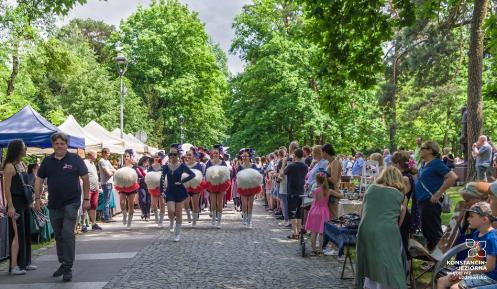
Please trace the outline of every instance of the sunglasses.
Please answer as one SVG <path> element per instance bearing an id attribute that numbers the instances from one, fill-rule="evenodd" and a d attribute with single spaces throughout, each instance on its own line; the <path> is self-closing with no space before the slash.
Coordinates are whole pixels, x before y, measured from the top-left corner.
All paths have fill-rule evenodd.
<path id="1" fill-rule="evenodd" d="M 169 156 L 178 156 L 178 153 L 169 153 Z"/>

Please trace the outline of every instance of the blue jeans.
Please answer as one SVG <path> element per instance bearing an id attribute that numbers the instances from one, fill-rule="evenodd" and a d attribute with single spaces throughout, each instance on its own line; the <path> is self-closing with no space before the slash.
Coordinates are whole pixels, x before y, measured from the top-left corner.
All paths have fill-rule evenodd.
<path id="1" fill-rule="evenodd" d="M 287 222 L 289 221 L 288 206 L 288 199 L 287 194 L 280 194 L 281 207 L 282 213 L 284 217 L 284 221 Z"/>
<path id="2" fill-rule="evenodd" d="M 110 212 L 110 203 L 113 185 L 112 183 L 108 184 L 103 184 L 102 186 L 104 201 L 104 208 L 103 213 L 104 221 L 107 221 L 111 219 Z"/>

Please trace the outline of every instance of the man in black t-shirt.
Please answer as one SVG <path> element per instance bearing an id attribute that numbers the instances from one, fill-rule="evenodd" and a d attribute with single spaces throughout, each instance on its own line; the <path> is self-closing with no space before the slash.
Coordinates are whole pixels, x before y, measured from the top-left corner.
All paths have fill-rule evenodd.
<path id="1" fill-rule="evenodd" d="M 287 190 L 288 206 L 289 218 L 292 225 L 292 234 L 289 238 L 297 238 L 301 228 L 302 224 L 300 213 L 301 209 L 302 198 L 300 196 L 304 194 L 305 177 L 308 172 L 308 166 L 304 163 L 303 156 L 303 151 L 300 149 L 295 149 L 294 155 L 293 162 L 289 163 L 284 172 L 287 177 Z"/>
<path id="2" fill-rule="evenodd" d="M 48 206 L 50 213 L 50 220 L 54 231 L 58 260 L 61 264 L 57 271 L 53 273 L 53 277 L 58 277 L 63 276 L 64 281 L 72 281 L 72 268 L 75 256 L 75 238 L 74 231 L 78 212 L 81 202 L 81 192 L 80 179 L 83 181 L 84 209 L 90 210 L 89 191 L 89 181 L 88 170 L 83 160 L 76 154 L 68 152 L 68 136 L 62 133 L 54 133 L 51 138 L 54 153 L 44 159 L 38 171 L 35 183 L 35 210 L 41 211 L 41 203 L 40 198 L 43 181 L 47 178 L 48 190 Z"/>

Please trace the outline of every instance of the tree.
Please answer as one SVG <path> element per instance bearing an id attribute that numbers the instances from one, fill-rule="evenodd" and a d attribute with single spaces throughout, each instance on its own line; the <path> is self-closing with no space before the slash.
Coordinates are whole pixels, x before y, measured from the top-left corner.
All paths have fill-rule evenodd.
<path id="1" fill-rule="evenodd" d="M 152 119 L 156 119 L 153 129 L 156 138 L 163 146 L 174 142 L 179 142 L 180 126 L 180 114 L 184 116 L 184 124 L 186 140 L 199 145 L 210 145 L 224 140 L 227 123 L 222 106 L 227 96 L 227 81 L 218 60 L 222 58 L 216 56 L 216 51 L 210 43 L 204 28 L 196 13 L 189 11 L 187 7 L 174 0 L 168 1 L 155 1 L 147 8 L 140 8 L 126 20 L 121 23 L 120 30 L 112 36 L 111 45 L 115 47 L 120 46 L 129 59 L 127 76 L 132 83 L 133 90 L 140 96 L 144 108 L 148 109 Z"/>

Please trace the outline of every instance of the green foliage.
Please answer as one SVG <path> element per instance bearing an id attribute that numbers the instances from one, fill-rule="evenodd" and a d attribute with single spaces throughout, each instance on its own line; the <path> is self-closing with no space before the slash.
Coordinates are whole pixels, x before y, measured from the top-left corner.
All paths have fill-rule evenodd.
<path id="1" fill-rule="evenodd" d="M 179 142 L 180 126 L 179 116 L 184 115 L 185 140 L 200 145 L 210 145 L 224 140 L 227 123 L 222 106 L 227 94 L 225 58 L 219 49 L 209 43 L 207 34 L 196 13 L 190 11 L 177 1 L 153 1 L 149 8 L 140 8 L 125 21 L 121 23 L 120 30 L 114 34 L 111 41 L 114 46 L 120 46 L 129 59 L 127 76 L 133 84 L 133 89 L 141 98 L 152 118 L 156 120 L 153 124 L 154 137 L 164 146 L 174 142 Z"/>

